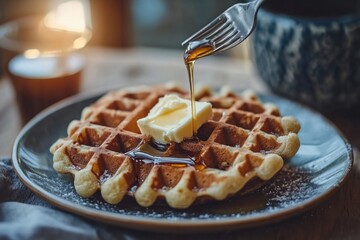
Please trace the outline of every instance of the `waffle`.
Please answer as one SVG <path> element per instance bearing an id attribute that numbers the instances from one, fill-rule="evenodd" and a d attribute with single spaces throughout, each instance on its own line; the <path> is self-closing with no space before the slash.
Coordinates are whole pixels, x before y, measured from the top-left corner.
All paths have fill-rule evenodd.
<path id="1" fill-rule="evenodd" d="M 96 102 L 82 111 L 81 120 L 72 120 L 67 129 L 68 136 L 57 140 L 50 149 L 53 154 L 53 168 L 60 173 L 70 173 L 74 175 L 74 185 L 78 194 L 83 197 L 90 197 L 100 190 L 103 199 L 110 204 L 120 204 L 126 195 L 134 197 L 138 204 L 146 208 L 157 202 L 164 202 L 174 208 L 187 208 L 193 204 L 213 200 L 221 200 L 243 191 L 252 180 L 268 181 L 282 168 L 285 159 L 294 156 L 300 145 L 297 133 L 301 127 L 294 117 L 281 117 L 276 106 L 268 103 L 262 104 L 255 94 L 246 91 L 238 95 L 224 89 L 216 95 L 204 87 L 196 96 L 197 100 L 210 102 L 213 107 L 213 117 L 199 128 L 196 138 L 186 139 L 180 143 L 171 143 L 165 153 L 171 157 L 172 151 L 181 151 L 194 158 L 194 165 L 189 165 L 174 163 L 156 164 L 130 158 L 126 153 L 149 140 L 148 136 L 142 135 L 136 123 L 138 119 L 145 117 L 153 106 L 157 103 L 158 99 L 166 94 L 173 93 L 188 97 L 187 93 L 176 87 L 159 86 L 120 90 L 108 93 Z"/>

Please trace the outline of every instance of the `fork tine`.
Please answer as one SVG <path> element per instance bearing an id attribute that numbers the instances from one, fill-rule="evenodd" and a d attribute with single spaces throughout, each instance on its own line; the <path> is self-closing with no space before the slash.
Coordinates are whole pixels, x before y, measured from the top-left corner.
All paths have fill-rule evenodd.
<path id="1" fill-rule="evenodd" d="M 236 31 L 232 31 L 228 33 L 228 34 L 218 41 L 215 42 L 215 49 L 221 46 L 223 46 L 223 44 L 227 44 L 225 43 L 229 44 L 229 40 L 232 39 L 237 36 L 237 31 L 235 30 Z"/>
<path id="2" fill-rule="evenodd" d="M 227 46 L 225 46 L 221 49 L 217 50 L 219 51 L 223 51 L 234 47 L 246 39 L 244 38 L 238 38 L 237 40 Z"/>
<path id="3" fill-rule="evenodd" d="M 209 36 L 209 39 L 213 39 L 211 40 L 215 42 L 215 43 L 227 37 L 231 32 L 235 31 L 234 26 L 232 24 L 228 24 L 228 26 L 224 29 L 221 30 L 221 32 L 214 36 Z"/>
<path id="4" fill-rule="evenodd" d="M 214 31 L 213 32 L 209 32 L 208 35 L 205 34 L 194 40 L 202 39 L 206 39 L 214 41 L 219 38 L 226 34 L 230 31 L 231 31 L 231 23 L 227 22 L 226 22 L 218 28 L 214 29 Z"/>
<path id="5" fill-rule="evenodd" d="M 239 43 L 244 40 L 243 38 L 239 38 L 239 33 L 241 33 L 237 30 L 233 32 L 232 33 L 231 35 L 230 33 L 226 39 L 225 38 L 220 42 L 219 42 L 214 50 L 214 51 L 218 52 L 219 51 L 223 51 L 231 48 L 235 46 Z"/>
<path id="6" fill-rule="evenodd" d="M 201 38 L 205 35 L 209 33 L 211 33 L 211 31 L 216 30 L 221 26 L 227 22 L 227 19 L 222 15 L 221 15 L 215 19 L 200 30 L 184 41 L 182 43 L 183 46 L 194 40 Z"/>
<path id="7" fill-rule="evenodd" d="M 266 0 L 255 0 L 248 3 L 239 3 L 232 6 L 198 32 L 193 35 L 182 43 L 182 45 L 188 44 L 191 41 L 198 40 L 202 40 L 211 41 L 212 44 L 214 44 L 214 48 L 211 54 L 216 52 L 225 50 L 233 47 L 245 40 L 249 36 L 253 30 L 255 25 L 255 21 L 257 12 L 262 2 Z M 245 15 L 244 19 L 238 18 L 239 14 Z"/>

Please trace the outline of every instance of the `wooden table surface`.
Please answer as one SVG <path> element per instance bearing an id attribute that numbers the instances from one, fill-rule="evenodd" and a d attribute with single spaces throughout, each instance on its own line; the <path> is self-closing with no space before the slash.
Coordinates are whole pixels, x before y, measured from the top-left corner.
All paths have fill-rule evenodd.
<path id="1" fill-rule="evenodd" d="M 360 130 L 358 126 L 360 118 L 358 113 L 334 113 L 326 115 L 344 134 L 354 148 L 354 165 L 349 178 L 343 187 L 330 198 L 316 207 L 300 215 L 278 223 L 250 229 L 236 230 L 211 234 L 211 238 L 222 238 L 269 239 L 360 239 L 360 158 L 358 149 L 360 148 Z M 177 50 L 171 50 L 144 48 L 138 48 L 123 50 L 115 49 L 91 48 L 84 52 L 87 62 L 82 82 L 82 91 L 86 92 L 112 87 L 116 88 L 122 85 L 132 85 L 162 83 L 170 81 L 175 81 L 188 88 L 187 74 L 182 59 L 182 52 Z M 210 57 L 198 61 L 195 66 L 195 81 L 200 81 L 213 86 L 229 85 L 240 88 L 251 88 L 258 92 L 270 92 L 257 76 L 250 62 L 222 56 L 220 57 Z M 4 78 L 0 82 L 0 157 L 10 156 L 14 140 L 21 128 L 21 124 L 17 110 L 12 88 L 8 80 Z M 163 234 L 154 234 L 155 237 L 167 239 Z M 202 239 L 207 236 L 201 234 L 191 235 Z"/>

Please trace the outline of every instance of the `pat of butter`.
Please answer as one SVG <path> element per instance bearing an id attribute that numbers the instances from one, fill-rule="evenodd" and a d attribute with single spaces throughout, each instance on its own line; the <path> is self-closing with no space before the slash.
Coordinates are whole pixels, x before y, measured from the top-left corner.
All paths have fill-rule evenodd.
<path id="1" fill-rule="evenodd" d="M 185 138 L 191 138 L 193 135 L 191 101 L 181 98 L 173 93 L 160 98 L 158 103 L 150 110 L 148 116 L 137 121 L 138 126 L 142 134 L 152 136 L 157 141 L 161 143 L 180 142 Z M 197 131 L 205 122 L 211 118 L 212 114 L 212 108 L 210 103 L 204 102 L 195 102 L 196 116 L 195 131 Z"/>

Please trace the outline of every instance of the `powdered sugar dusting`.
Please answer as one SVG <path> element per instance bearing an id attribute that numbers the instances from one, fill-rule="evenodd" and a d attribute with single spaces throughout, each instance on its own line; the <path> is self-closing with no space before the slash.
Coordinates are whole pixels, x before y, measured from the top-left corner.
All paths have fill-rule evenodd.
<path id="1" fill-rule="evenodd" d="M 287 165 L 283 169 L 271 182 L 253 193 L 243 196 L 238 196 L 222 202 L 214 202 L 201 206 L 197 206 L 184 210 L 180 210 L 172 209 L 168 207 L 156 206 L 149 208 L 145 208 L 138 206 L 133 198 L 129 198 L 117 205 L 112 205 L 107 203 L 101 198 L 100 193 L 90 198 L 82 198 L 76 192 L 73 186 L 71 176 L 54 174 L 53 176 L 49 177 L 38 175 L 32 175 L 33 181 L 43 186 L 48 191 L 63 199 L 75 204 L 106 212 L 117 213 L 121 215 L 146 217 L 157 219 L 167 219 L 172 221 L 185 220 L 194 220 L 198 219 L 205 220 L 209 220 L 246 217 L 263 213 L 282 209 L 293 206 L 307 199 L 311 198 L 314 194 L 314 189 L 310 183 L 308 173 Z"/>
<path id="2" fill-rule="evenodd" d="M 259 191 L 263 192 L 267 196 L 269 208 L 273 210 L 276 209 L 292 206 L 312 197 L 314 195 L 315 191 L 310 182 L 309 173 L 296 168 L 290 167 L 287 164 L 283 169 L 274 179 L 271 183 Z"/>

